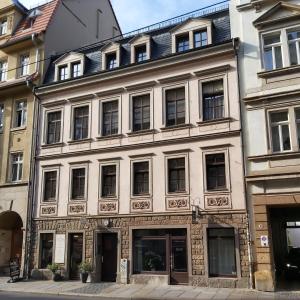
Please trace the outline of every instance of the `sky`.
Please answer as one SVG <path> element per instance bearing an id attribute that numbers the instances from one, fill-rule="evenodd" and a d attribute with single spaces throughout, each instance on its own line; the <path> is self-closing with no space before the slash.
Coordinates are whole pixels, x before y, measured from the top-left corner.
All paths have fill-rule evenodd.
<path id="1" fill-rule="evenodd" d="M 136 29 L 186 13 L 221 1 L 222 0 L 111 0 L 114 9 L 123 33 L 129 32 Z M 25 7 L 30 7 L 44 2 L 44 0 L 19 0 Z"/>

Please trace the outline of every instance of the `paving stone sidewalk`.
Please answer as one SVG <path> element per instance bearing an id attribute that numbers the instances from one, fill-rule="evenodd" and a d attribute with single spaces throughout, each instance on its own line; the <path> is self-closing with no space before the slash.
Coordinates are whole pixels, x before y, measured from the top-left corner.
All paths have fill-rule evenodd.
<path id="1" fill-rule="evenodd" d="M 0 291 L 11 292 L 34 293 L 54 295 L 63 295 L 97 297 L 97 299 L 132 300 L 154 300 L 159 299 L 172 300 L 176 299 L 180 300 L 203 299 L 207 299 L 250 300 L 266 299 L 287 300 L 300 300 L 300 292 L 287 292 L 265 293 L 244 289 L 204 288 L 185 286 L 166 286 L 138 285 L 123 285 L 112 283 L 91 283 L 83 284 L 78 281 L 52 282 L 53 281 L 23 281 L 16 283 L 7 283 L 8 278 L 0 278 Z"/>

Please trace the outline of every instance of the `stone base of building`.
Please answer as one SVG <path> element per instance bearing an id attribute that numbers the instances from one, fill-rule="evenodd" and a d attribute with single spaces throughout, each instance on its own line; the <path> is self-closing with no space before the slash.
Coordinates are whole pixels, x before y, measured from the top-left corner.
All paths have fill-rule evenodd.
<path id="1" fill-rule="evenodd" d="M 106 281 L 120 281 L 121 276 L 128 276 L 128 283 L 153 283 L 161 285 L 170 284 L 184 284 L 207 287 L 249 287 L 249 266 L 247 232 L 247 215 L 242 213 L 218 214 L 202 214 L 196 219 L 192 217 L 191 212 L 185 214 L 165 215 L 125 216 L 89 217 L 45 219 L 35 220 L 33 232 L 31 269 L 41 269 L 41 260 L 52 252 L 41 248 L 45 234 L 52 234 L 53 242 L 53 257 L 47 258 L 59 263 L 66 279 L 72 278 L 72 267 L 78 259 L 72 248 L 77 247 L 73 240 L 80 241 L 82 250 L 82 259 L 91 263 L 94 268 L 93 277 L 95 282 Z M 233 240 L 234 244 L 236 265 L 230 277 L 210 276 L 208 245 L 208 230 L 213 229 L 230 229 L 234 234 Z M 116 252 L 116 259 L 111 262 L 116 265 L 116 271 L 117 277 L 106 277 L 103 255 L 108 256 Z M 160 243 L 158 249 L 167 249 L 165 253 L 158 255 L 150 251 L 143 253 L 153 235 L 154 243 Z M 182 258 L 185 257 L 179 251 L 186 251 L 186 260 Z M 179 262 L 174 261 L 175 257 L 179 257 Z M 105 247 L 112 249 L 106 253 Z M 49 262 L 43 261 L 44 266 Z M 173 267 L 177 262 L 178 268 Z M 146 255 L 148 260 L 142 257 Z M 60 241 L 65 241 L 63 245 Z"/>

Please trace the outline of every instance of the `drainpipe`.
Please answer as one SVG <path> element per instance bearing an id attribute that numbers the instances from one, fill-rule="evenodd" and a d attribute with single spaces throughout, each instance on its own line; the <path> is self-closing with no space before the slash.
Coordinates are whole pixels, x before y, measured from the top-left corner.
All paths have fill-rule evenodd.
<path id="1" fill-rule="evenodd" d="M 238 83 L 239 103 L 240 116 L 241 128 L 241 150 L 243 158 L 243 163 L 242 165 L 244 177 L 243 183 L 244 187 L 244 198 L 246 202 L 246 206 L 247 228 L 247 237 L 248 251 L 249 271 L 250 275 L 249 273 L 250 288 L 254 290 L 253 277 L 253 267 L 252 263 L 253 259 L 252 243 L 251 226 L 249 221 L 250 219 L 250 215 L 249 210 L 250 212 L 247 190 L 246 179 L 245 179 L 247 174 L 246 171 L 246 166 L 247 160 L 245 156 L 245 152 L 244 148 L 245 144 L 244 140 L 243 129 L 244 120 L 242 110 L 242 106 L 241 104 L 242 98 L 240 86 L 241 81 L 240 78 L 240 71 L 239 50 L 240 42 L 238 38 L 237 38 L 232 39 L 232 40 L 235 53 L 237 68 Z"/>

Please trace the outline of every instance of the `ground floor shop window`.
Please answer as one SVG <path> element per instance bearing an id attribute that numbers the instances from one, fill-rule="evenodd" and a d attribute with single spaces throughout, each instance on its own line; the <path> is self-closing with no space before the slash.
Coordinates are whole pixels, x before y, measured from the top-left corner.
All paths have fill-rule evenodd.
<path id="1" fill-rule="evenodd" d="M 208 250 L 209 272 L 209 277 L 236 277 L 237 273 L 236 261 L 235 242 L 235 233 L 233 228 L 209 228 L 207 232 L 208 240 Z"/>
<path id="2" fill-rule="evenodd" d="M 51 233 L 42 233 L 40 237 L 40 248 L 41 246 L 40 255 L 41 255 L 40 262 L 40 268 L 42 269 L 46 269 L 49 264 L 52 264 L 53 256 L 53 234 Z"/>

